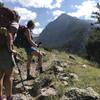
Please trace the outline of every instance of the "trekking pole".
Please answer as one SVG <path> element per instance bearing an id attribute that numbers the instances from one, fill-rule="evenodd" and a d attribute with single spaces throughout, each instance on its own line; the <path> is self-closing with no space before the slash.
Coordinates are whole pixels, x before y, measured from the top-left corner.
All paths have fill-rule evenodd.
<path id="1" fill-rule="evenodd" d="M 29 99 L 30 95 L 28 91 L 29 90 L 26 90 L 23 80 L 21 73 L 21 71 L 19 67 L 18 63 L 16 64 L 19 72 L 20 77 L 22 85 L 22 86 L 25 92 L 26 99 L 29 100 L 28 97 Z"/>
<path id="2" fill-rule="evenodd" d="M 24 90 L 26 91 L 26 90 L 23 80 L 21 73 L 21 71 L 19 67 L 18 63 L 16 63 L 19 74 L 21 81 L 22 85 Z"/>
<path id="3" fill-rule="evenodd" d="M 19 59 L 15 56 L 15 58 L 14 56 L 16 64 L 19 74 L 21 80 L 22 86 L 25 92 L 26 99 L 29 100 L 28 98 L 30 95 L 28 91 L 29 90 L 26 90 L 23 80 L 20 68 L 18 62 Z M 19 54 L 18 56 L 20 57 Z M 22 60 L 21 59 L 21 61 L 22 61 Z"/>
<path id="4" fill-rule="evenodd" d="M 14 55 L 14 59 L 15 59 L 16 66 L 18 70 L 21 81 L 22 85 L 24 90 L 26 91 L 26 90 L 23 80 L 21 73 L 21 71 L 18 64 L 20 62 L 18 62 L 20 59 L 17 58 L 17 55 Z M 21 56 L 19 55 L 18 55 L 19 57 Z M 21 60 L 21 61 L 22 61 L 23 60 Z"/>

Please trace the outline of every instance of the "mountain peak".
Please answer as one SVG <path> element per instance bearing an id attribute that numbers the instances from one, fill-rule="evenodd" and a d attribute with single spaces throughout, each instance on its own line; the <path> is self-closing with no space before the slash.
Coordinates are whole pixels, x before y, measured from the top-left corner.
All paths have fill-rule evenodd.
<path id="1" fill-rule="evenodd" d="M 68 19 L 75 18 L 65 13 L 64 13 L 62 14 L 57 18 L 58 20 L 61 19 Z"/>
<path id="2" fill-rule="evenodd" d="M 61 15 L 55 20 L 47 25 L 46 27 L 42 32 L 39 37 L 39 41 L 41 41 L 44 47 L 51 48 L 55 48 L 60 49 L 65 48 L 66 50 L 66 48 L 72 52 L 76 53 L 77 52 L 84 51 L 85 47 L 85 43 L 84 39 L 85 41 L 91 32 L 87 32 L 88 29 L 89 31 L 90 24 L 86 24 L 89 22 L 85 21 L 79 19 L 66 14 L 63 14 Z"/>
<path id="3" fill-rule="evenodd" d="M 59 18 L 62 17 L 72 17 L 70 16 L 65 13 L 64 13 L 60 15 Z"/>

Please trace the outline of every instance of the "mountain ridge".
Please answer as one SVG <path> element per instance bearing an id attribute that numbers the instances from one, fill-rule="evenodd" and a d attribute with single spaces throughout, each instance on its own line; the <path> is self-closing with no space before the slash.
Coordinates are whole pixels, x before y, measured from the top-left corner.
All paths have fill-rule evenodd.
<path id="1" fill-rule="evenodd" d="M 65 14 L 63 14 L 61 15 L 56 19 L 48 24 L 42 32 L 39 37 L 38 41 L 41 41 L 44 47 L 50 48 L 54 48 L 58 49 L 63 47 L 67 48 L 71 50 L 74 52 L 75 52 L 82 48 L 84 48 L 83 44 L 84 44 L 86 38 L 87 41 L 87 38 L 91 32 L 90 30 L 90 26 L 91 27 L 89 22 L 85 20 L 81 20 L 75 17 L 70 16 Z M 69 42 L 71 46 L 70 49 L 69 47 Z M 77 46 L 78 43 L 79 48 Z"/>

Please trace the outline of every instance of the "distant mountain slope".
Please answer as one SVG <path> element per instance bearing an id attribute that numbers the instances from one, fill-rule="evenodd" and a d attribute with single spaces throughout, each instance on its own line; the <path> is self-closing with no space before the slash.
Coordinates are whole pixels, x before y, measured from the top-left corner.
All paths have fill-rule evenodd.
<path id="1" fill-rule="evenodd" d="M 77 52 L 83 49 L 84 49 L 84 45 L 88 36 L 90 33 L 90 23 L 87 21 L 78 19 L 74 17 L 68 16 L 70 15 L 63 14 L 62 15 L 57 18 L 57 19 L 52 22 L 50 22 L 42 32 L 39 37 L 39 41 L 41 41 L 43 45 L 44 46 L 48 48 L 63 48 L 68 49 L 73 52 Z"/>

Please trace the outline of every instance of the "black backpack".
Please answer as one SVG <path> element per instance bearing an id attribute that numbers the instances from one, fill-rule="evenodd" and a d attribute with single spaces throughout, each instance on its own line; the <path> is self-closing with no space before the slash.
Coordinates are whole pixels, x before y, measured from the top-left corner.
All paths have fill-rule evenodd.
<path id="1" fill-rule="evenodd" d="M 15 38 L 14 42 L 13 42 L 16 47 L 20 48 L 24 48 L 30 45 L 28 41 L 26 36 L 24 35 L 26 34 L 24 34 L 27 29 L 27 27 L 23 26 L 19 26 L 19 28 L 17 32 L 17 36 Z"/>

